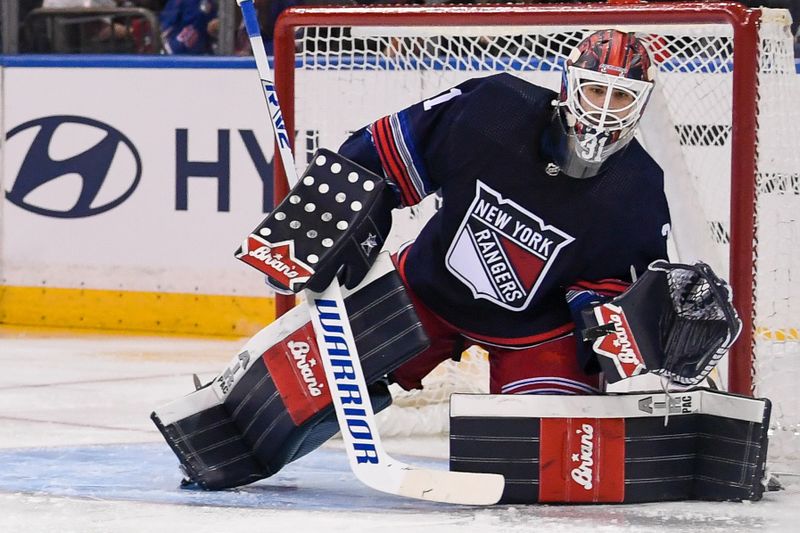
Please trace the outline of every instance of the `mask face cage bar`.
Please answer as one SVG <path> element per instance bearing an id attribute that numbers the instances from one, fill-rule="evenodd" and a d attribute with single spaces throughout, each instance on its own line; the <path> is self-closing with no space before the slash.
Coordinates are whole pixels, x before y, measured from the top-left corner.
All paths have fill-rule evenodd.
<path id="1" fill-rule="evenodd" d="M 574 116 L 576 121 L 590 127 L 611 132 L 632 128 L 638 123 L 653 87 L 653 82 L 635 80 L 619 76 L 614 76 L 577 67 L 569 67 L 566 72 L 567 90 L 568 96 L 565 105 Z M 618 109 L 611 109 L 611 99 L 615 89 L 631 96 L 633 100 L 630 104 Z M 602 87 L 606 89 L 605 101 L 602 107 L 593 103 L 585 91 L 590 87 Z"/>

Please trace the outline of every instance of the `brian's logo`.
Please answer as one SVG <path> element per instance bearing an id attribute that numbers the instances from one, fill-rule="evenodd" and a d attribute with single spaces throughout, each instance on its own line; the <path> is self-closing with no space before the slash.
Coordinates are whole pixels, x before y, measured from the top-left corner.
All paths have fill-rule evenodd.
<path id="1" fill-rule="evenodd" d="M 237 258 L 266 274 L 289 289 L 294 290 L 301 284 L 307 282 L 314 271 L 310 266 L 296 257 L 294 244 L 291 240 L 274 243 L 268 242 L 254 234 L 250 234 L 241 247 L 235 254 Z"/>
<path id="2" fill-rule="evenodd" d="M 498 193 L 477 180 L 475 197 L 448 251 L 446 262 L 448 269 L 472 291 L 474 297 L 487 299 L 504 308 L 516 311 L 526 309 L 560 251 L 574 240 L 570 235 L 552 226 L 545 224 L 542 219 L 510 200 L 506 200 Z"/>
<path id="3" fill-rule="evenodd" d="M 571 477 L 575 482 L 586 490 L 591 490 L 593 486 L 594 447 L 594 427 L 590 424 L 582 424 L 581 429 L 576 430 L 576 434 L 580 436 L 580 447 L 578 452 L 572 453 L 571 458 L 573 464 L 578 464 L 571 471 Z"/>
<path id="4" fill-rule="evenodd" d="M 99 214 L 114 208 L 131 196 L 140 181 L 142 169 L 140 156 L 131 141 L 117 129 L 96 120 L 75 116 L 50 116 L 29 121 L 10 130 L 7 135 L 9 148 L 22 141 L 29 144 L 27 151 L 19 164 L 16 177 L 10 190 L 6 191 L 6 198 L 17 206 L 40 215 L 62 218 L 80 218 Z"/>
<path id="5" fill-rule="evenodd" d="M 310 351 L 310 347 L 308 343 L 299 341 L 289 341 L 287 345 L 295 362 L 295 365 L 306 385 L 308 391 L 311 396 L 317 397 L 321 395 L 324 384 L 319 381 L 315 375 L 313 369 L 317 364 L 317 359 L 313 356 L 308 360 L 308 355 Z"/>
<path id="6" fill-rule="evenodd" d="M 608 358 L 613 362 L 620 377 L 625 378 L 640 374 L 646 369 L 643 358 L 622 308 L 610 303 L 607 303 L 594 309 L 595 318 L 600 326 L 607 324 L 613 325 L 613 332 L 597 339 L 593 344 L 593 348 L 596 353 Z"/>

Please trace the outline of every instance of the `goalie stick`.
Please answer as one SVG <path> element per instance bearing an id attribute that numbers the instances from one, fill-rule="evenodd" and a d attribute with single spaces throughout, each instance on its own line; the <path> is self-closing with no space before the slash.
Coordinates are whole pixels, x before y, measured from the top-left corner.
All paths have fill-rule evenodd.
<path id="1" fill-rule="evenodd" d="M 396 460 L 389 456 L 382 445 L 349 321 L 338 281 L 335 276 L 330 285 L 320 293 L 305 290 L 306 302 L 314 328 L 321 357 L 351 469 L 360 482 L 376 490 L 406 497 L 445 503 L 487 505 L 497 503 L 502 496 L 505 484 L 504 476 L 496 474 L 456 472 L 418 468 Z M 283 166 L 290 188 L 298 182 L 293 156 L 274 85 L 271 78 L 268 62 L 252 0 L 238 0 L 255 59 Z"/>

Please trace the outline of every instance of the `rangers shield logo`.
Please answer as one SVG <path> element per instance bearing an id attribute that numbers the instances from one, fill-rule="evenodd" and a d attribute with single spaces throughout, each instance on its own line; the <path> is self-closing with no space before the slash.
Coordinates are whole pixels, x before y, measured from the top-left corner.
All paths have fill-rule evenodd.
<path id="1" fill-rule="evenodd" d="M 574 241 L 573 237 L 558 229 L 545 224 L 542 219 L 510 200 L 506 200 L 498 193 L 478 180 L 476 186 L 476 195 L 448 251 L 446 262 L 448 269 L 461 281 L 470 288 L 475 298 L 483 298 L 511 311 L 518 311 L 527 307 L 561 249 Z"/>

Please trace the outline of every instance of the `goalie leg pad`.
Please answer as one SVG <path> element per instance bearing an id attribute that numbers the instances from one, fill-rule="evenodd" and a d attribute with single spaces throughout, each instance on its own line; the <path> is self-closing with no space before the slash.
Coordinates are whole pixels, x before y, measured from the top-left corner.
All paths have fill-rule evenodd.
<path id="1" fill-rule="evenodd" d="M 275 407 L 262 411 L 257 418 L 253 418 L 253 413 L 247 410 L 237 412 L 238 408 L 247 406 L 233 401 L 225 405 L 214 405 L 181 419 L 164 424 L 156 411 L 150 416 L 179 460 L 184 477 L 183 485 L 196 484 L 207 490 L 219 490 L 248 484 L 275 474 L 285 465 L 296 460 L 319 447 L 340 430 L 332 407 L 325 408 L 299 426 L 291 425 L 285 411 L 277 413 L 277 419 L 270 421 L 269 416 L 276 415 Z M 391 396 L 385 382 L 380 381 L 368 386 L 374 411 L 379 412 L 391 404 Z M 252 375 L 267 376 L 263 365 L 257 364 L 252 368 L 258 368 Z"/>
<path id="2" fill-rule="evenodd" d="M 151 417 L 179 459 L 187 477 L 205 489 L 219 489 L 242 485 L 272 475 L 285 465 L 320 445 L 338 431 L 313 331 L 304 307 L 297 307 L 254 336 L 221 374 L 206 386 L 157 410 Z M 374 409 L 378 412 L 392 402 L 382 377 L 426 348 L 429 341 L 387 253 L 383 255 L 365 282 L 344 297 L 351 322 Z"/>
<path id="3" fill-rule="evenodd" d="M 506 485 L 501 503 L 557 502 L 562 503 L 634 503 L 689 499 L 719 501 L 759 500 L 763 494 L 770 409 L 770 400 L 748 398 L 705 389 L 696 389 L 668 397 L 663 391 L 587 398 L 543 395 L 508 396 L 476 395 L 453 395 L 451 401 L 450 470 L 469 472 L 499 473 L 505 475 Z"/>

